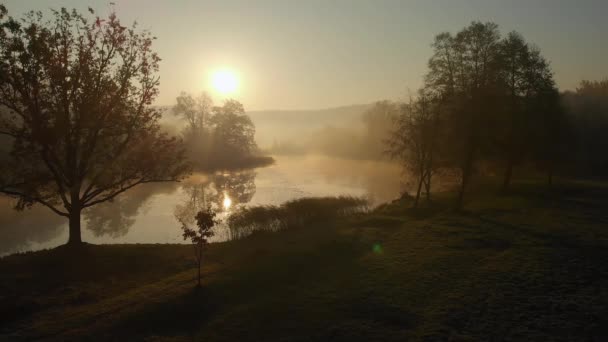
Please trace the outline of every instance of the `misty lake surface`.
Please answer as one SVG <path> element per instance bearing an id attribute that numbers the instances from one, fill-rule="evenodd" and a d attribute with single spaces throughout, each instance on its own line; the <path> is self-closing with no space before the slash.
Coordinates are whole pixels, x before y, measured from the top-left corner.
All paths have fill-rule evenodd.
<path id="1" fill-rule="evenodd" d="M 276 163 L 268 167 L 239 171 L 208 174 L 196 173 L 180 183 L 162 183 L 142 185 L 116 198 L 113 202 L 100 204 L 85 212 L 82 219 L 83 241 L 96 244 L 143 243 L 184 243 L 176 213 L 185 212 L 194 205 L 204 203 L 220 209 L 220 219 L 241 206 L 277 205 L 293 199 L 308 197 L 348 195 L 367 198 L 373 206 L 398 198 L 403 188 L 400 168 L 392 163 L 381 161 L 351 160 L 312 155 L 301 156 L 275 156 Z M 18 252 L 51 248 L 67 242 L 67 220 L 38 205 L 19 213 L 13 209 L 15 200 L 4 197 L 0 199 L 0 256 Z M 214 241 L 228 240 L 227 228 L 218 227 Z"/>

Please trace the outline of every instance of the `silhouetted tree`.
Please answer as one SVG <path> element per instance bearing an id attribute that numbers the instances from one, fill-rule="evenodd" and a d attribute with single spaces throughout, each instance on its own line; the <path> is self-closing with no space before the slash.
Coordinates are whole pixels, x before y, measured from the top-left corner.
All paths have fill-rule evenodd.
<path id="1" fill-rule="evenodd" d="M 190 94 L 183 92 L 176 98 L 176 105 L 171 109 L 176 116 L 179 116 L 187 122 L 189 131 L 193 134 L 202 134 L 210 118 L 213 105 L 213 102 L 210 96 L 204 92 L 195 98 Z"/>
<path id="2" fill-rule="evenodd" d="M 186 127 L 182 131 L 182 136 L 184 140 L 187 152 L 188 159 L 198 166 L 207 165 L 210 163 L 209 156 L 212 148 L 211 131 L 209 123 L 212 113 L 213 102 L 207 93 L 203 92 L 198 97 L 194 97 L 190 94 L 183 92 L 176 98 L 176 104 L 172 109 L 173 114 L 181 118 L 186 123 Z"/>
<path id="3" fill-rule="evenodd" d="M 196 228 L 192 228 L 186 223 L 182 223 L 183 236 L 184 240 L 190 240 L 194 249 L 197 266 L 198 277 L 197 286 L 201 287 L 201 269 L 204 246 L 208 243 L 208 239 L 214 235 L 212 228 L 220 222 L 216 220 L 216 212 L 210 207 L 207 208 L 198 212 L 195 217 L 196 223 Z"/>
<path id="4" fill-rule="evenodd" d="M 178 141 L 160 132 L 158 122 L 161 114 L 150 106 L 157 94 L 159 81 L 156 75 L 160 58 L 151 50 L 153 38 L 147 31 L 138 31 L 135 24 L 129 28 L 122 25 L 113 12 L 105 19 L 94 16 L 93 10 L 89 18 L 76 12 L 63 9 L 52 12 L 51 20 L 45 20 L 41 12 L 30 12 L 21 21 L 8 17 L 6 8 L 0 7 L 0 104 L 4 109 L 0 115 L 0 133 L 11 138 L 10 159 L 1 165 L 0 192 L 19 198 L 17 208 L 22 209 L 36 203 L 44 205 L 57 214 L 69 218 L 69 243 L 76 244 L 81 242 L 81 213 L 83 209 L 111 200 L 121 193 L 143 183 L 178 180 L 187 170 Z"/>
<path id="5" fill-rule="evenodd" d="M 437 35 L 433 45 L 434 52 L 429 61 L 429 70 L 425 79 L 425 91 L 432 96 L 439 109 L 437 119 L 442 136 L 440 149 L 444 161 L 451 161 L 452 166 L 460 169 L 461 177 L 457 208 L 462 207 L 464 195 L 474 173 L 476 160 L 483 158 L 490 160 L 499 158 L 505 160 L 505 171 L 503 181 L 503 190 L 507 190 L 511 181 L 514 166 L 525 158 L 527 154 L 540 161 L 544 168 L 553 170 L 562 125 L 556 99 L 556 89 L 549 65 L 536 48 L 531 48 L 520 34 L 513 32 L 502 40 L 496 24 L 475 22 L 453 36 L 449 32 Z"/>
<path id="6" fill-rule="evenodd" d="M 549 132 L 556 133 L 556 129 L 553 125 L 559 118 L 555 108 L 550 111 L 553 113 L 547 113 L 548 108 L 552 106 L 550 102 L 554 102 L 558 99 L 550 95 L 556 92 L 552 73 L 547 62 L 541 55 L 538 49 L 530 48 L 521 35 L 512 31 L 501 43 L 501 66 L 503 82 L 505 89 L 505 97 L 504 110 L 497 110 L 497 112 L 506 114 L 504 121 L 498 120 L 500 124 L 497 130 L 499 149 L 503 154 L 506 162 L 502 190 L 506 191 L 510 184 L 514 165 L 523 159 L 526 150 L 533 150 L 534 146 L 530 145 L 536 133 Z M 535 125 L 540 119 L 543 124 L 539 126 Z M 550 137 L 545 134 L 546 139 Z M 544 150 L 549 153 L 549 149 Z"/>
<path id="7" fill-rule="evenodd" d="M 434 53 L 429 62 L 429 71 L 426 77 L 426 90 L 450 105 L 450 109 L 448 121 L 449 129 L 446 136 L 446 143 L 450 145 L 451 152 L 455 157 L 454 161 L 461 172 L 461 181 L 457 204 L 458 209 L 462 206 L 465 192 L 470 182 L 474 169 L 474 164 L 480 149 L 487 137 L 488 132 L 483 128 L 488 126 L 488 119 L 495 109 L 496 98 L 498 93 L 499 73 L 499 50 L 500 36 L 497 25 L 493 23 L 486 23 L 474 22 L 454 36 L 448 33 L 443 33 L 437 36 L 433 45 Z"/>
<path id="8" fill-rule="evenodd" d="M 528 87 L 526 75 L 526 68 L 529 64 L 530 54 L 529 48 L 524 39 L 521 35 L 515 32 L 511 32 L 503 41 L 500 47 L 501 49 L 503 68 L 503 75 L 507 93 L 506 96 L 505 121 L 499 120 L 499 124 L 505 128 L 499 130 L 505 134 L 497 139 L 500 149 L 504 151 L 506 162 L 505 171 L 502 188 L 503 192 L 507 190 L 511 181 L 513 168 L 522 153 L 525 136 L 523 136 L 523 125 L 525 125 L 525 112 L 523 99 L 527 93 Z"/>
<path id="9" fill-rule="evenodd" d="M 432 100 L 425 92 L 421 90 L 418 98 L 414 101 L 410 101 L 409 105 L 403 105 L 401 113 L 395 121 L 395 127 L 389 139 L 386 141 L 388 145 L 388 154 L 394 159 L 400 160 L 408 173 L 416 178 L 416 194 L 413 206 L 417 208 L 423 185 L 424 185 L 428 201 L 430 199 L 431 185 L 431 180 L 436 168 L 434 161 L 437 146 L 438 132 L 438 118 L 435 106 Z"/>
<path id="10" fill-rule="evenodd" d="M 213 128 L 213 133 L 216 153 L 232 155 L 235 157 L 251 155 L 258 148 L 254 138 L 255 134 L 255 127 L 249 116 L 246 115 L 243 105 L 239 102 L 235 100 L 227 100 L 223 106 L 216 106 L 213 110 L 213 115 L 210 121 Z"/>
<path id="11" fill-rule="evenodd" d="M 535 160 L 546 174 L 548 186 L 552 186 L 556 167 L 565 160 L 565 156 L 571 135 L 570 136 L 564 110 L 561 104 L 558 90 L 554 87 L 550 87 L 545 89 L 536 101 L 534 108 L 536 114 L 535 129 L 536 134 L 531 140 L 534 144 L 532 149 L 535 154 Z"/>
<path id="12" fill-rule="evenodd" d="M 223 106 L 212 106 L 212 102 L 208 95 L 204 93 L 196 98 L 186 93 L 182 93 L 177 99 L 177 103 L 173 108 L 173 113 L 183 118 L 187 125 L 183 133 L 189 159 L 198 167 L 207 170 L 238 168 L 269 163 L 273 160 L 268 157 L 262 157 L 256 154 L 259 152 L 255 140 L 255 126 L 250 118 L 245 112 L 243 105 L 235 100 L 227 100 Z"/>

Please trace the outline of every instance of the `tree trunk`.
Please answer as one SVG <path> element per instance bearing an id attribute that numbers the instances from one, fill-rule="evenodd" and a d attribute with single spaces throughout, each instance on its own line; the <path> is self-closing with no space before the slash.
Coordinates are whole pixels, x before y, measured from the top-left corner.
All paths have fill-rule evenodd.
<path id="1" fill-rule="evenodd" d="M 502 189 L 500 190 L 504 193 L 507 192 L 510 186 L 511 179 L 512 177 L 513 165 L 514 163 L 512 158 L 509 158 L 508 162 L 507 160 L 507 165 L 503 181 Z"/>
<path id="2" fill-rule="evenodd" d="M 72 207 L 69 213 L 69 234 L 68 245 L 78 245 L 82 243 L 81 234 L 81 209 L 76 206 L 72 206 Z"/>
<path id="3" fill-rule="evenodd" d="M 70 193 L 69 223 L 69 234 L 68 245 L 78 245 L 82 244 L 81 233 L 81 218 L 82 204 L 80 200 L 80 182 L 72 186 Z"/>
<path id="4" fill-rule="evenodd" d="M 463 169 L 462 181 L 461 179 L 461 184 L 456 205 L 456 209 L 458 210 L 462 209 L 463 205 L 464 195 L 468 179 L 468 175 L 466 175 L 466 173 Z"/>
<path id="5" fill-rule="evenodd" d="M 198 287 L 201 287 L 201 262 L 199 258 L 198 267 L 198 284 L 197 282 Z"/>
<path id="6" fill-rule="evenodd" d="M 471 174 L 474 155 L 474 149 L 471 147 L 467 154 L 465 162 L 462 168 L 462 176 L 461 185 L 456 206 L 456 210 L 461 210 L 463 206 L 464 196 Z"/>
<path id="7" fill-rule="evenodd" d="M 427 170 L 425 186 L 426 194 L 426 198 L 427 202 L 430 202 L 431 181 L 432 176 L 431 173 L 430 169 L 428 170 Z"/>
<path id="8" fill-rule="evenodd" d="M 417 208 L 419 201 L 421 191 L 422 187 L 423 179 L 424 179 L 422 175 L 419 180 L 419 182 L 418 186 L 415 200 L 413 208 Z"/>
<path id="9" fill-rule="evenodd" d="M 516 102 L 514 73 L 512 73 L 511 92 L 511 113 L 510 118 L 508 138 L 507 157 L 507 163 L 504 177 L 501 192 L 506 193 L 509 189 L 510 185 L 512 176 L 513 168 L 515 161 L 515 135 L 517 114 L 516 113 Z"/>

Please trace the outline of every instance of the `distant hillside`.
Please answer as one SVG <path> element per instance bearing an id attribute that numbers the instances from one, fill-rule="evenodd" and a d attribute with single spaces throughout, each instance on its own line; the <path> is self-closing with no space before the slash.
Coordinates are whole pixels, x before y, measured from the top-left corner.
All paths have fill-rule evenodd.
<path id="1" fill-rule="evenodd" d="M 261 147 L 265 147 L 270 145 L 274 142 L 297 141 L 309 138 L 310 134 L 316 130 L 328 126 L 343 126 L 360 125 L 362 115 L 372 104 L 359 104 L 332 108 L 312 110 L 276 110 L 254 111 L 247 112 L 256 126 L 256 140 Z"/>
<path id="2" fill-rule="evenodd" d="M 359 121 L 363 112 L 369 108 L 372 104 L 359 104 L 332 108 L 311 110 L 275 110 L 253 111 L 247 112 L 255 123 L 268 123 L 275 124 L 279 123 L 292 124 L 316 125 L 320 124 L 322 125 L 347 122 L 354 119 Z"/>

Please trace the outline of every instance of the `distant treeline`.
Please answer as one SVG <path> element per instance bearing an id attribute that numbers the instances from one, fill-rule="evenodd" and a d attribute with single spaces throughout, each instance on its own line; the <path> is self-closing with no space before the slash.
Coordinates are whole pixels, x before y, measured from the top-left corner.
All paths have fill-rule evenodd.
<path id="1" fill-rule="evenodd" d="M 195 97 L 183 92 L 177 99 L 177 104 L 172 108 L 172 112 L 186 121 L 186 126 L 182 132 L 188 159 L 192 162 L 195 169 L 204 170 L 232 169 L 247 168 L 271 164 L 274 159 L 260 155 L 255 139 L 255 126 L 245 111 L 243 105 L 235 100 L 227 100 L 223 106 L 214 106 L 210 97 L 205 93 Z"/>

